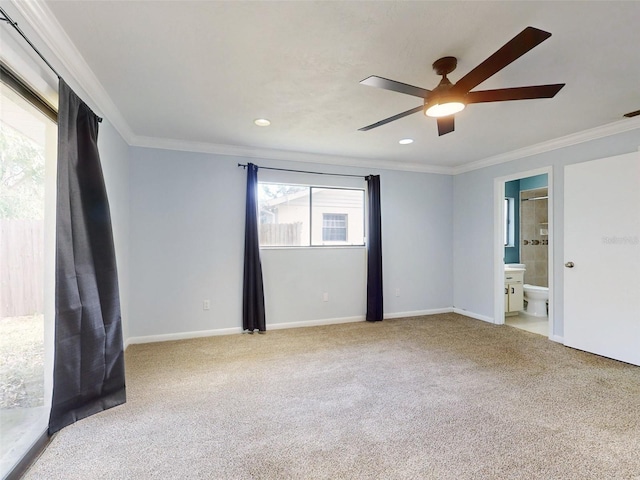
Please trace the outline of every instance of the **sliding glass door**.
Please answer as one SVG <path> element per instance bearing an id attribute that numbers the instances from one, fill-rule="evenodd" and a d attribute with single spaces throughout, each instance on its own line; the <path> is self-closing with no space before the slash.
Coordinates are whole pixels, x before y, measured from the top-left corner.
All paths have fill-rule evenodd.
<path id="1" fill-rule="evenodd" d="M 0 427 L 0 477 L 4 478 L 46 433 L 50 406 L 52 382 L 53 316 L 55 233 L 55 175 L 57 128 L 55 121 L 43 113 L 42 105 L 38 108 L 38 98 L 27 95 L 12 82 L 3 70 L 0 92 Z"/>

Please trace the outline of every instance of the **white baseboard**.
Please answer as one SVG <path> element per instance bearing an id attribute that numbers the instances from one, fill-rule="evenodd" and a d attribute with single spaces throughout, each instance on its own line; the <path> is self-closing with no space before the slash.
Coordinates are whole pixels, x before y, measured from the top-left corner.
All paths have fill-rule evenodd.
<path id="1" fill-rule="evenodd" d="M 273 324 L 267 324 L 267 331 L 271 330 L 293 328 L 309 327 L 336 324 L 351 323 L 365 321 L 365 316 L 354 316 L 352 317 L 347 317 L 326 319 L 322 319 L 303 321 L 283 323 Z"/>
<path id="2" fill-rule="evenodd" d="M 195 338 L 214 336 L 238 334 L 243 332 L 241 327 L 199 331 L 183 332 L 176 333 L 133 337 L 127 338 L 124 343 L 125 350 L 129 345 L 190 339 Z M 267 324 L 267 330 L 271 330 L 329 325 L 359 322 L 365 321 L 365 316 L 354 316 L 347 317 L 324 319 L 272 324 Z M 437 309 L 402 312 L 385 314 L 383 319 L 391 319 L 429 315 L 453 312 L 452 308 Z"/>
<path id="3" fill-rule="evenodd" d="M 199 331 L 181 332 L 177 333 L 132 337 L 128 338 L 124 344 L 125 350 L 129 345 L 181 340 L 204 337 L 217 336 L 239 334 L 243 333 L 243 329 L 240 326 L 231 328 Z M 317 326 L 336 324 L 357 322 L 365 320 L 364 316 L 355 316 L 350 317 L 314 320 L 274 324 L 267 324 L 267 331 L 271 330 Z"/>
<path id="4" fill-rule="evenodd" d="M 491 317 L 474 313 L 469 311 L 457 308 L 453 308 L 453 312 L 462 315 L 472 318 L 484 321 L 490 323 L 495 324 L 494 319 Z"/>
<path id="5" fill-rule="evenodd" d="M 242 327 L 232 327 L 234 328 L 216 329 L 212 330 L 196 331 L 166 334 L 132 337 L 128 338 L 125 342 L 125 349 L 130 345 L 135 344 L 139 344 L 161 342 L 196 338 L 213 336 L 228 335 L 242 333 Z"/>
<path id="6" fill-rule="evenodd" d="M 443 313 L 449 313 L 453 312 L 453 308 L 450 307 L 446 308 L 436 309 L 413 311 L 390 313 L 384 314 L 384 319 L 395 319 L 400 318 L 421 316 L 438 314 Z"/>
<path id="7" fill-rule="evenodd" d="M 185 332 L 167 334 L 132 337 L 127 338 L 124 343 L 124 349 L 133 344 L 140 344 L 179 340 L 215 336 L 238 334 L 243 332 L 242 327 L 235 327 L 231 328 Z M 384 315 L 384 319 L 392 319 L 405 318 L 438 314 L 452 312 L 472 318 L 494 324 L 493 318 L 453 307 L 447 308 L 413 311 L 390 313 Z M 274 324 L 267 325 L 269 330 L 318 326 L 359 322 L 365 321 L 365 316 L 352 316 L 339 318 L 321 319 L 305 321 Z M 557 343 L 565 344 L 562 336 L 553 335 L 548 338 Z"/>
<path id="8" fill-rule="evenodd" d="M 337 324 L 357 322 L 366 321 L 366 316 L 354 316 L 352 317 L 336 318 L 324 319 L 305 321 L 285 323 L 267 325 L 268 329 L 276 329 L 293 328 Z M 429 315 L 452 312 L 453 308 L 443 308 L 441 309 L 437 309 L 414 311 L 391 313 L 384 314 L 383 319 L 391 319 Z"/>

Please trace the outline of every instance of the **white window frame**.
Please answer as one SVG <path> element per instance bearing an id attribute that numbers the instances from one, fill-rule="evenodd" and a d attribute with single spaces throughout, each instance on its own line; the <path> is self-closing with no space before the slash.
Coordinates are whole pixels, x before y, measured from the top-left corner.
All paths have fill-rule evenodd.
<path id="1" fill-rule="evenodd" d="M 336 241 L 341 242 L 346 242 L 348 238 L 348 225 L 349 215 L 345 213 L 322 213 L 323 217 L 322 228 L 322 238 L 323 242 L 332 242 Z M 327 221 L 335 222 L 339 221 L 344 223 L 344 226 L 330 226 L 326 225 Z M 335 232 L 340 232 L 340 237 L 344 236 L 344 239 L 340 238 L 339 239 L 333 238 L 326 238 L 326 234 L 331 234 L 327 236 L 333 236 Z"/>
<path id="2" fill-rule="evenodd" d="M 512 197 L 505 197 L 504 202 L 504 247 L 515 247 L 515 199 Z"/>

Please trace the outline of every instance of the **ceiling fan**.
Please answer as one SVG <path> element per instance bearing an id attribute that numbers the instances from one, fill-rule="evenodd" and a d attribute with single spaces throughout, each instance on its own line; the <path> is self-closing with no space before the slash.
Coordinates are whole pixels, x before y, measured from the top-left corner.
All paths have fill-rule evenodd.
<path id="1" fill-rule="evenodd" d="M 366 131 L 386 124 L 422 110 L 428 116 L 437 118 L 438 134 L 440 136 L 454 131 L 454 114 L 464 109 L 466 105 L 476 103 L 545 98 L 553 98 L 565 84 L 553 84 L 478 91 L 470 91 L 475 87 L 550 37 L 551 33 L 532 27 L 527 27 L 492 55 L 452 85 L 446 76 L 457 67 L 457 59 L 453 57 L 443 57 L 433 62 L 433 70 L 443 78 L 435 89 L 429 90 L 376 76 L 371 76 L 361 81 L 361 84 L 385 89 L 418 97 L 424 99 L 422 105 L 359 129 L 361 131 Z"/>

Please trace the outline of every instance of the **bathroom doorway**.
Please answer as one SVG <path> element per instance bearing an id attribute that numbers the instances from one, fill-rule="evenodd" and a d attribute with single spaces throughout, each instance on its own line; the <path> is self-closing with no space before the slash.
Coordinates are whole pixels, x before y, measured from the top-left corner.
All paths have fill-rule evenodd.
<path id="1" fill-rule="evenodd" d="M 495 179 L 495 209 L 494 213 L 495 227 L 494 253 L 495 261 L 495 302 L 494 312 L 495 324 L 504 324 L 554 339 L 553 318 L 553 216 L 552 168 L 546 168 L 533 170 Z"/>

